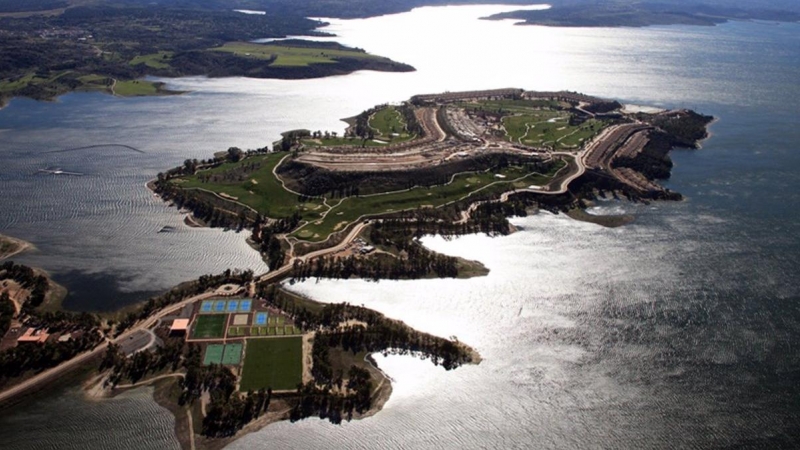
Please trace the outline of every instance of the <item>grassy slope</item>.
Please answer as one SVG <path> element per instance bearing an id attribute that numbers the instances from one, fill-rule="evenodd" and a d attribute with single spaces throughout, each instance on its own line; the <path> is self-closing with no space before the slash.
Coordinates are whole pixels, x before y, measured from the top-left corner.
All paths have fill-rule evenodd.
<path id="1" fill-rule="evenodd" d="M 339 204 L 339 200 L 329 200 L 329 205 L 336 205 L 324 219 L 320 215 L 327 210 L 319 199 L 300 204 L 298 196 L 285 190 L 271 171 L 285 157 L 287 153 L 275 153 L 260 157 L 265 164 L 242 183 L 204 183 L 199 181 L 197 175 L 173 181 L 183 188 L 199 188 L 228 195 L 270 217 L 288 217 L 297 210 L 309 223 L 294 235 L 304 239 L 318 241 L 326 239 L 329 234 L 340 229 L 364 215 L 380 214 L 422 207 L 437 207 L 466 197 L 473 193 L 494 193 L 516 188 L 547 184 L 551 179 L 552 174 L 543 175 L 526 172 L 517 167 L 508 167 L 500 172 L 506 179 L 496 178 L 494 173 L 464 174 L 455 177 L 454 181 L 447 185 L 415 188 L 409 191 L 365 197 L 346 198 Z M 252 158 L 239 163 L 225 163 L 210 172 L 224 172 L 240 164 L 251 163 Z M 524 178 L 514 184 L 513 179 Z"/>
<path id="2" fill-rule="evenodd" d="M 467 103 L 460 103 L 461 107 L 469 109 L 481 109 L 488 112 L 508 114 L 514 114 L 503 118 L 503 124 L 508 134 L 509 141 L 517 143 L 522 139 L 521 143 L 534 146 L 541 145 L 552 145 L 558 141 L 557 149 L 574 149 L 595 135 L 606 126 L 603 122 L 592 119 L 579 126 L 569 125 L 568 120 L 571 114 L 560 109 L 569 106 L 556 101 L 544 100 L 507 100 L 491 100 Z M 547 122 L 555 118 L 556 122 Z"/>
<path id="3" fill-rule="evenodd" d="M 401 113 L 391 106 L 378 110 L 369 120 L 369 126 L 377 132 L 377 137 L 389 140 L 394 143 L 410 140 L 414 137 L 406 131 L 406 125 L 402 117 Z M 398 136 L 392 138 L 392 134 L 398 134 Z"/>
<path id="4" fill-rule="evenodd" d="M 130 81 L 118 81 L 114 87 L 114 93 L 120 96 L 130 97 L 137 96 L 145 96 L 158 95 L 162 92 L 159 88 L 160 84 L 144 80 L 132 80 Z"/>
<path id="5" fill-rule="evenodd" d="M 156 53 L 136 56 L 128 63 L 131 65 L 144 64 L 150 67 L 158 69 L 169 68 L 169 58 L 170 60 L 174 52 L 160 51 Z"/>
<path id="6" fill-rule="evenodd" d="M 584 141 L 592 137 L 605 127 L 601 121 L 592 119 L 578 126 L 569 125 L 567 115 L 563 113 L 559 114 L 547 111 L 543 111 L 536 113 L 528 113 L 521 115 L 504 117 L 503 122 L 509 136 L 509 141 L 518 142 L 522 137 L 522 143 L 529 145 L 553 145 L 554 141 L 558 143 L 557 148 L 574 148 L 578 146 Z M 547 122 L 554 118 L 558 118 L 555 122 Z"/>
<path id="7" fill-rule="evenodd" d="M 272 171 L 277 164 L 288 155 L 285 153 L 275 153 L 259 157 L 265 163 L 261 168 L 250 176 L 250 180 L 240 184 L 203 183 L 198 180 L 197 176 L 188 177 L 179 185 L 183 188 L 200 188 L 236 197 L 238 201 L 247 205 L 270 217 L 278 218 L 291 216 L 297 210 L 303 217 L 309 220 L 318 219 L 321 212 L 325 211 L 324 207 L 320 201 L 312 200 L 306 203 L 300 203 L 298 196 L 285 190 Z M 208 172 L 223 172 L 243 163 L 226 163 Z M 244 162 L 251 163 L 253 159 L 249 159 Z"/>
<path id="8" fill-rule="evenodd" d="M 423 207 L 437 207 L 466 197 L 473 193 L 497 193 L 516 188 L 522 188 L 531 185 L 543 185 L 550 181 L 550 176 L 528 173 L 517 167 L 510 167 L 498 172 L 508 178 L 502 179 L 496 178 L 494 173 L 464 174 L 456 176 L 453 182 L 448 185 L 416 188 L 409 191 L 366 197 L 353 197 L 345 199 L 339 206 L 334 208 L 323 220 L 312 222 L 298 232 L 298 237 L 313 241 L 324 240 L 330 233 L 339 229 L 365 215 L 387 213 Z M 519 181 L 513 181 L 525 177 Z"/>
<path id="9" fill-rule="evenodd" d="M 241 42 L 232 42 L 210 50 L 232 53 L 241 57 L 264 59 L 271 59 L 277 55 L 277 59 L 270 65 L 274 67 L 306 67 L 312 64 L 337 64 L 336 58 L 347 58 L 380 60 L 384 58 L 362 52 L 333 49 L 297 47 L 274 45 L 269 45 Z"/>
<path id="10" fill-rule="evenodd" d="M 263 388 L 271 388 L 275 390 L 282 390 L 295 389 L 302 379 L 302 337 L 297 337 L 285 338 L 247 339 L 245 350 L 245 357 L 240 386 L 240 391 L 257 390 Z"/>

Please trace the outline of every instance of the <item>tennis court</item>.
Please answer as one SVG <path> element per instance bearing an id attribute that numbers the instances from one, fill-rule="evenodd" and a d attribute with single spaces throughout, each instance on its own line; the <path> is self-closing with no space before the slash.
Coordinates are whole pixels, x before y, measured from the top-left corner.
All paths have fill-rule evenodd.
<path id="1" fill-rule="evenodd" d="M 220 364 L 223 360 L 223 356 L 224 346 L 220 344 L 212 344 L 207 346 L 203 362 L 204 365 L 216 364 Z M 241 347 L 240 350 L 241 353 Z"/>
<path id="2" fill-rule="evenodd" d="M 235 343 L 226 345 L 224 349 L 224 353 L 221 359 L 223 365 L 238 365 L 241 361 L 242 349 L 243 345 L 239 343 Z"/>
<path id="3" fill-rule="evenodd" d="M 227 311 L 231 313 L 236 312 L 238 308 L 240 302 L 236 300 L 232 300 L 227 302 Z"/>
<path id="4" fill-rule="evenodd" d="M 255 316 L 255 320 L 254 324 L 257 325 L 266 325 L 267 323 L 268 317 L 268 313 L 266 312 L 257 312 Z"/>
<path id="5" fill-rule="evenodd" d="M 242 312 L 250 312 L 251 310 L 252 305 L 252 301 L 248 299 L 244 299 L 239 301 L 239 311 Z"/>
<path id="6" fill-rule="evenodd" d="M 207 300 L 202 302 L 201 307 L 201 312 L 205 313 L 209 313 L 212 312 L 213 305 L 213 301 L 209 300 Z"/>
<path id="7" fill-rule="evenodd" d="M 221 313 L 225 312 L 226 304 L 227 303 L 224 301 L 219 300 L 214 303 L 214 311 L 218 313 Z"/>

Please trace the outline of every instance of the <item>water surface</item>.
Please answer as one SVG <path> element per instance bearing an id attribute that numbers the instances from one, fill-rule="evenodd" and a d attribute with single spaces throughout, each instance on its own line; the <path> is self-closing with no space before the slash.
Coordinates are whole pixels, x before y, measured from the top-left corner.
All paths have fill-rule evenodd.
<path id="1" fill-rule="evenodd" d="M 655 27 L 643 29 L 556 29 L 476 20 L 503 7 L 420 8 L 409 13 L 362 20 L 330 20 L 339 41 L 416 66 L 416 73 L 395 74 L 364 72 L 319 80 L 294 81 L 190 78 L 171 81 L 172 87 L 194 91 L 184 97 L 120 99 L 94 94 L 69 95 L 52 105 L 17 99 L 0 113 L 2 185 L 0 231 L 34 241 L 41 252 L 22 258 L 69 278 L 83 272 L 132 295 L 229 266 L 265 269 L 239 233 L 183 228 L 180 216 L 147 193 L 142 184 L 162 169 L 233 146 L 260 147 L 292 128 L 341 130 L 340 120 L 378 103 L 401 101 L 416 93 L 515 86 L 539 90 L 570 89 L 646 105 L 693 108 L 720 118 L 702 151 L 674 151 L 675 169 L 667 186 L 688 196 L 686 202 L 642 204 L 601 202 L 593 212 L 634 213 L 638 220 L 627 228 L 607 229 L 544 213 L 513 221 L 522 231 L 507 237 L 468 236 L 451 241 L 430 237 L 425 244 L 440 251 L 483 261 L 492 271 L 488 277 L 469 280 L 430 280 L 397 282 L 329 281 L 296 285 L 295 289 L 323 301 L 361 303 L 436 335 L 457 337 L 480 350 L 484 363 L 449 372 L 407 357 L 378 358 L 381 365 L 395 381 L 393 395 L 380 415 L 338 427 L 314 419 L 271 426 L 230 446 L 236 448 L 790 448 L 800 446 L 799 338 L 800 187 L 792 169 L 799 166 L 800 24 L 772 25 L 735 22 L 716 27 Z M 82 443 L 84 448 L 100 448 L 98 435 L 127 439 L 132 429 L 168 429 L 147 407 L 135 408 L 124 424 L 112 410 L 98 417 L 96 404 L 73 399 L 68 408 L 44 402 L 26 406 L 22 413 L 81 411 L 83 419 L 78 429 L 54 420 L 46 424 L 0 417 L 0 439 L 15 448 L 49 448 Z M 110 308 L 131 298 L 85 293 L 72 305 Z M 112 147 L 58 154 L 45 151 L 101 143 L 131 145 L 145 154 Z M 40 176 L 37 169 L 56 166 L 88 175 L 74 178 Z M 73 442 L 52 443 L 68 429 Z M 165 224 L 177 228 L 174 233 L 157 233 Z M 25 434 L 44 438 L 26 446 Z"/>

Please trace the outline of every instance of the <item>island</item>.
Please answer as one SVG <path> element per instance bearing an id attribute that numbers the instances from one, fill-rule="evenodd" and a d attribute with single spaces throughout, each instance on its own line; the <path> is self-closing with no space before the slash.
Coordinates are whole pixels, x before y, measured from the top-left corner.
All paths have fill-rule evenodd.
<path id="1" fill-rule="evenodd" d="M 487 18 L 491 20 L 512 19 L 522 20 L 521 25 L 535 25 L 559 27 L 642 27 L 660 25 L 676 25 L 713 26 L 733 20 L 756 20 L 774 22 L 800 22 L 800 11 L 796 3 L 784 2 L 771 2 L 760 0 L 737 3 L 720 0 L 649 0 L 642 1 L 608 0 L 562 0 L 548 2 L 553 7 L 546 10 L 530 10 L 512 11 L 493 15 Z"/>

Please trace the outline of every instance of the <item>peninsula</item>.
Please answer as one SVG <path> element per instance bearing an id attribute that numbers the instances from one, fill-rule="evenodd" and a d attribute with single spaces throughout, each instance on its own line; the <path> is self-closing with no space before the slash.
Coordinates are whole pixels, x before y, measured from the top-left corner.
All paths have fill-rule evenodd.
<path id="1" fill-rule="evenodd" d="M 300 263 L 292 270 L 298 275 L 312 273 L 328 276 L 338 272 L 325 261 L 303 265 L 318 250 L 342 247 L 334 256 L 352 263 L 346 274 L 381 278 L 387 265 L 398 268 L 391 277 L 420 276 L 424 270 L 399 270 L 400 265 L 411 266 L 406 254 L 415 236 L 431 233 L 454 235 L 477 232 L 508 234 L 511 230 L 506 215 L 523 215 L 532 208 L 566 211 L 583 209 L 600 191 L 614 192 L 635 200 L 680 199 L 681 195 L 661 187 L 657 180 L 669 177 L 672 164 L 667 154 L 673 147 L 694 147 L 707 136 L 706 127 L 713 119 L 688 110 L 663 111 L 656 113 L 626 112 L 618 102 L 571 92 L 538 92 L 517 89 L 418 95 L 399 105 L 379 105 L 351 119 L 345 132 L 300 130 L 289 131 L 271 148 L 246 151 L 233 147 L 209 160 L 186 160 L 184 165 L 161 174 L 150 186 L 165 199 L 193 212 L 192 222 L 217 226 L 254 229 L 253 238 L 274 268 L 289 260 Z M 430 265 L 440 268 L 435 275 L 458 274 L 454 263 Z M 364 262 L 373 249 L 385 250 L 373 256 L 374 263 Z"/>
<path id="2" fill-rule="evenodd" d="M 423 333 L 369 309 L 347 304 L 323 304 L 287 291 L 283 283 L 312 278 L 388 279 L 485 275 L 482 265 L 429 251 L 416 238 L 426 234 L 454 235 L 478 232 L 503 235 L 514 231 L 506 217 L 545 209 L 581 217 L 582 208 L 602 191 L 640 201 L 682 198 L 657 184 L 672 170 L 667 154 L 673 147 L 697 147 L 713 118 L 685 110 L 648 113 L 626 111 L 619 102 L 578 93 L 502 89 L 414 96 L 401 104 L 379 105 L 348 119 L 345 131 L 289 130 L 272 147 L 245 151 L 234 147 L 203 161 L 191 160 L 160 175 L 148 185 L 165 200 L 192 212 L 186 219 L 196 225 L 252 229 L 252 244 L 262 252 L 272 270 L 264 274 L 228 271 L 183 284 L 128 311 L 103 316 L 47 310 L 49 283 L 32 269 L 6 261 L 0 269 L 0 281 L 6 289 L 0 301 L 4 348 L 0 351 L 0 404 L 9 404 L 84 369 L 94 374 L 86 389 L 99 398 L 146 385 L 154 386 L 155 399 L 176 415 L 176 432 L 184 448 L 217 448 L 275 421 L 320 417 L 336 423 L 368 416 L 380 410 L 391 392 L 391 384 L 369 355 L 376 353 L 417 355 L 447 370 L 481 362 L 477 352 L 464 343 Z M 607 225 L 625 223 L 617 219 L 593 219 Z"/>
<path id="3" fill-rule="evenodd" d="M 22 240 L 3 235 L 0 235 L 0 260 L 4 260 L 29 249 L 33 247 L 30 243 Z"/>

